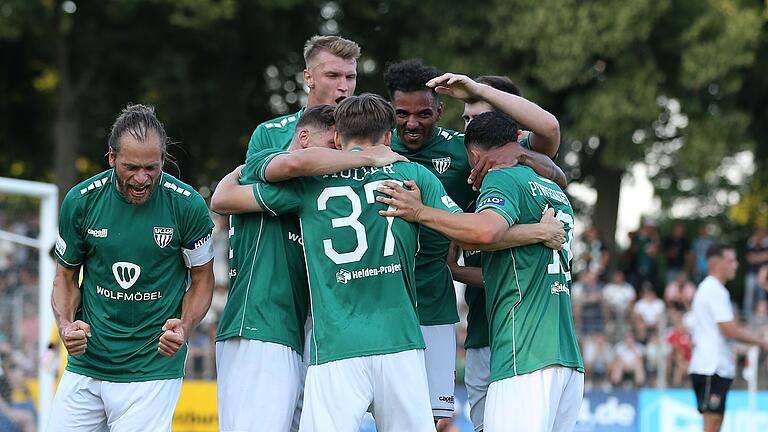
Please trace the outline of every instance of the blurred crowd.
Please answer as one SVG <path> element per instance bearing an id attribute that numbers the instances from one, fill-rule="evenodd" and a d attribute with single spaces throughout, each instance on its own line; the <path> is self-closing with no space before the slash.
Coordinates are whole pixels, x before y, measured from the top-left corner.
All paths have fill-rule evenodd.
<path id="1" fill-rule="evenodd" d="M 677 223 L 661 235 L 653 221 L 647 221 L 636 231 L 630 234 L 631 245 L 623 253 L 613 256 L 609 254 L 596 227 L 589 227 L 573 245 L 574 255 L 572 297 L 575 320 L 587 373 L 587 388 L 640 387 L 672 387 L 687 386 L 687 370 L 692 351 L 690 310 L 697 286 L 707 275 L 706 249 L 718 240 L 714 226 L 705 224 L 699 227 L 695 236 L 689 236 L 683 223 Z M 750 237 L 746 245 L 733 245 L 744 253 L 739 256 L 744 276 L 742 302 L 734 307 L 740 314 L 739 319 L 761 332 L 768 332 L 768 296 L 765 288 L 768 283 L 768 230 L 758 227 Z M 740 359 L 739 364 L 743 366 L 747 347 L 736 345 Z"/>
<path id="2" fill-rule="evenodd" d="M 660 233 L 656 225 L 650 221 L 630 235 L 631 245 L 620 254 L 610 254 L 603 241 L 604 235 L 595 227 L 588 228 L 574 242 L 572 249 L 574 253 L 572 297 L 575 320 L 587 373 L 587 389 L 687 386 L 687 369 L 692 350 L 687 317 L 697 285 L 707 274 L 705 251 L 717 238 L 713 225 L 703 225 L 691 236 L 681 222 Z M 38 326 L 38 255 L 34 249 L 0 239 L 0 430 L 34 431 L 34 417 L 29 390 L 24 380 L 36 377 L 39 363 L 37 354 Z M 213 300 L 210 310 L 189 340 L 187 379 L 215 379 L 215 342 L 216 326 L 227 299 L 229 272 L 228 219 L 214 214 L 215 278 L 216 282 Z M 760 287 L 768 284 L 768 229 L 758 228 L 744 245 L 736 245 L 744 276 L 742 301 L 734 308 L 740 311 L 740 319 L 761 331 L 768 332 L 768 291 Z M 0 229 L 31 238 L 37 237 L 38 223 L 36 212 L 20 215 L 0 214 Z M 458 380 L 462 377 L 464 326 L 458 328 Z M 747 347 L 737 347 L 737 352 L 744 354 Z"/>
<path id="3" fill-rule="evenodd" d="M 31 248 L 17 245 L 8 241 L 0 240 L 0 431 L 18 431 L 25 432 L 35 430 L 35 417 L 29 389 L 26 384 L 26 379 L 36 377 L 38 365 L 37 357 L 38 325 L 38 252 Z M 12 218 L 8 214 L 0 213 L 0 229 L 17 235 L 33 238 L 37 237 L 39 223 L 35 211 Z"/>

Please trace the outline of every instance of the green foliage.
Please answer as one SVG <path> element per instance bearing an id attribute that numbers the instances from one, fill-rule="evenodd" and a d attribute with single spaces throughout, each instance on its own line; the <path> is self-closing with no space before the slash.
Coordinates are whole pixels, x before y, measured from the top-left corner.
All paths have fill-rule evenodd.
<path id="1" fill-rule="evenodd" d="M 76 162 L 81 178 L 103 168 L 106 133 L 117 112 L 128 102 L 154 103 L 171 136 L 181 144 L 172 147 L 184 179 L 195 184 L 211 183 L 242 160 L 248 138 L 255 125 L 282 111 L 298 109 L 303 91 L 299 74 L 303 68 L 302 49 L 305 39 L 320 32 L 336 32 L 359 42 L 363 49 L 357 90 L 386 94 L 380 74 L 387 62 L 417 56 L 443 70 L 475 76 L 485 74 L 507 75 L 520 85 L 525 95 L 559 117 L 563 139 L 562 155 L 576 180 L 598 185 L 604 168 L 623 169 L 636 161 L 648 161 L 665 208 L 671 208 L 678 196 L 703 199 L 714 190 L 741 190 L 741 186 L 719 182 L 716 169 L 726 157 L 744 149 L 755 149 L 758 173 L 765 171 L 768 158 L 768 79 L 768 2 L 741 0 L 497 0 L 471 4 L 456 0 L 410 2 L 390 0 L 372 2 L 308 0 L 131 0 L 103 2 L 76 2 L 76 11 L 68 13 L 62 0 L 0 0 L 0 52 L 4 66 L 0 72 L 0 171 L 22 177 L 52 180 L 54 123 L 65 114 L 76 118 L 82 134 Z M 461 130 L 461 102 L 447 100 L 442 125 Z M 73 109 L 65 113 L 56 111 L 64 82 L 79 90 Z M 61 54 L 67 54 L 68 69 L 62 68 Z"/>

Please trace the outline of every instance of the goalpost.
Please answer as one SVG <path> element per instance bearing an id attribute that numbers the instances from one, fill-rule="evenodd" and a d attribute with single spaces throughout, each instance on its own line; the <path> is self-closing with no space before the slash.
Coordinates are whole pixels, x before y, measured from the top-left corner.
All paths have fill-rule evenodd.
<path id="1" fill-rule="evenodd" d="M 0 230 L 0 238 L 9 241 L 38 249 L 39 269 L 38 287 L 39 299 L 38 362 L 38 380 L 39 390 L 38 395 L 37 430 L 41 431 L 45 429 L 53 395 L 53 389 L 54 377 L 44 363 L 48 348 L 50 331 L 54 323 L 50 302 L 55 270 L 54 262 L 48 255 L 56 240 L 58 224 L 58 187 L 53 184 L 0 177 L 0 193 L 21 195 L 35 197 L 41 200 L 39 213 L 40 217 L 40 230 L 38 238 L 30 238 L 22 235 Z"/>

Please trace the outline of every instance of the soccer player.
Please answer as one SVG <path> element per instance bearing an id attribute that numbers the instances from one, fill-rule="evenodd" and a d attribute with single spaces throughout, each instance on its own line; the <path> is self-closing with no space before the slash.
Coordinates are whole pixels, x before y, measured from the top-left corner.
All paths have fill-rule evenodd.
<path id="1" fill-rule="evenodd" d="M 303 178 L 271 185 L 257 183 L 253 188 L 238 186 L 230 174 L 218 186 L 228 189 L 226 207 L 231 211 L 297 212 L 300 216 L 310 281 L 311 302 L 315 329 L 311 343 L 311 363 L 306 384 L 305 410 L 302 414 L 302 430 L 328 430 L 357 431 L 366 408 L 373 403 L 373 412 L 380 430 L 433 430 L 423 360 L 423 343 L 416 316 L 413 269 L 418 227 L 395 220 L 376 220 L 377 211 L 384 208 L 374 203 L 374 189 L 385 179 L 403 180 L 413 176 L 426 185 L 429 200 L 446 210 L 459 211 L 434 177 L 424 168 L 412 163 L 398 163 L 380 168 L 363 167 L 323 176 Z M 395 114 L 389 104 L 377 95 L 363 95 L 343 101 L 336 109 L 337 139 L 347 151 L 362 148 L 373 149 L 389 142 Z M 296 159 L 296 153 L 284 154 L 277 153 L 274 157 L 256 159 L 258 165 L 254 171 L 269 177 L 272 166 Z M 505 242 L 515 236 L 505 232 Z"/>
<path id="2" fill-rule="evenodd" d="M 388 65 L 383 75 L 397 116 L 397 132 L 392 139 L 392 149 L 425 167 L 437 176 L 453 200 L 464 210 L 471 210 L 477 195 L 466 181 L 470 175 L 470 165 L 464 147 L 464 134 L 435 126 L 443 114 L 443 107 L 435 90 L 427 86 L 428 82 L 443 82 L 437 70 L 416 60 L 407 60 Z M 455 324 L 459 320 L 452 277 L 446 260 L 450 242 L 447 238 L 431 229 L 425 228 L 420 231 L 420 248 L 416 260 L 416 283 L 420 322 L 426 345 L 425 357 L 434 419 L 451 417 L 454 410 L 454 392 L 456 347 Z M 530 122 L 532 128 L 541 124 L 558 125 L 550 114 L 531 103 L 522 99 L 529 105 L 512 105 L 512 109 L 527 111 L 534 107 L 538 109 L 532 117 L 547 115 L 550 121 Z M 551 173 L 550 166 L 557 166 L 546 156 L 540 155 L 546 164 L 546 169 L 536 166 L 543 176 Z M 524 162 L 533 164 L 538 161 L 528 157 Z M 508 156 L 514 161 L 519 156 L 519 152 Z M 507 153 L 516 153 L 510 145 Z M 534 129 L 534 133 L 544 134 L 542 130 Z M 493 93 L 488 97 L 498 97 L 498 93 Z M 510 108 L 505 102 L 500 108 Z M 514 115 L 524 115 L 513 110 Z"/>
<path id="3" fill-rule="evenodd" d="M 569 431 L 574 429 L 583 396 L 583 365 L 573 324 L 570 295 L 570 246 L 573 234 L 573 212 L 567 197 L 554 182 L 536 175 L 529 167 L 520 165 L 491 171 L 484 179 L 476 213 L 456 215 L 426 206 L 419 199 L 417 183 L 406 181 L 407 190 L 398 184 L 386 182 L 378 189 L 392 197 L 376 199 L 397 209 L 380 212 L 384 217 L 398 216 L 433 228 L 457 242 L 466 250 L 483 249 L 499 249 L 492 252 L 483 252 L 482 260 L 490 327 L 491 365 L 491 383 L 488 391 L 484 419 L 484 431 Z M 547 209 L 554 209 L 556 218 L 564 223 L 567 240 L 562 250 L 555 251 L 538 244 L 512 248 L 500 248 L 497 241 L 511 225 L 536 221 Z M 476 117 L 468 125 L 465 138 L 470 159 L 474 162 L 491 149 L 513 142 L 517 134 L 517 125 L 508 115 L 497 112 L 487 112 Z"/>
<path id="4" fill-rule="evenodd" d="M 48 431 L 170 431 L 173 413 L 180 393 L 187 349 L 187 338 L 209 308 L 214 282 L 213 273 L 212 222 L 205 201 L 192 187 L 163 172 L 167 141 L 166 132 L 150 106 L 131 105 L 124 109 L 112 127 L 109 138 L 108 158 L 111 168 L 79 184 L 69 191 L 61 206 L 59 237 L 56 244 L 57 271 L 52 296 L 52 306 L 62 339 L 70 357 L 53 402 Z M 77 286 L 81 267 L 83 271 L 82 286 Z"/>
<path id="5" fill-rule="evenodd" d="M 453 279 L 466 284 L 464 299 L 468 306 L 467 333 L 464 346 L 466 351 L 465 381 L 470 409 L 470 417 L 476 431 L 483 431 L 483 416 L 487 391 L 490 381 L 490 361 L 489 330 L 486 312 L 485 295 L 479 250 L 463 250 L 464 266 L 459 266 L 457 260 L 459 251 L 449 255 L 448 263 Z M 427 82 L 428 87 L 436 88 L 438 92 L 462 99 L 464 103 L 463 117 L 466 127 L 475 116 L 487 112 L 498 110 L 516 115 L 534 125 L 534 129 L 548 131 L 552 135 L 536 141 L 539 147 L 544 147 L 543 151 L 549 155 L 554 155 L 558 148 L 556 143 L 559 133 L 553 126 L 557 121 L 536 105 L 522 98 L 520 90 L 509 78 L 502 76 L 481 76 L 475 80 L 463 75 L 448 73 Z M 536 133 L 529 133 L 522 141 L 524 145 L 510 143 L 499 150 L 514 147 L 522 157 L 540 161 L 549 157 L 526 148 L 536 140 Z M 478 162 L 475 183 L 479 186 L 482 182 L 482 177 L 490 166 L 498 168 L 496 160 L 486 154 L 485 162 Z M 550 167 L 552 180 L 565 188 L 565 177 L 561 170 L 552 163 L 540 162 L 540 171 Z M 562 248 L 562 243 L 552 248 L 558 250 Z M 544 217 L 555 218 L 548 212 Z"/>
<path id="6" fill-rule="evenodd" d="M 294 135 L 297 120 L 302 114 L 304 109 L 323 104 L 334 105 L 344 98 L 353 95 L 356 86 L 357 70 L 357 60 L 360 55 L 360 48 L 358 44 L 350 40 L 335 36 L 314 36 L 307 41 L 304 48 L 305 69 L 303 73 L 305 84 L 309 88 L 307 106 L 295 113 L 273 119 L 258 125 L 250 139 L 247 152 L 248 157 L 261 150 L 269 148 L 278 148 L 285 150 L 290 144 Z"/>
<path id="7" fill-rule="evenodd" d="M 219 431 L 285 431 L 298 429 L 298 418 L 293 425 L 294 411 L 301 396 L 306 371 L 300 357 L 304 350 L 304 326 L 310 304 L 299 219 L 292 215 L 274 216 L 264 213 L 233 214 L 230 218 L 230 293 L 217 330 L 217 390 L 219 413 Z M 318 105 L 306 110 L 296 123 L 296 131 L 289 150 L 294 158 L 278 157 L 261 176 L 271 181 L 315 173 L 327 174 L 362 165 L 381 166 L 405 159 L 383 146 L 376 150 L 382 157 L 370 152 L 358 152 L 345 158 L 335 148 L 334 106 Z M 220 213 L 228 213 L 225 181 L 211 199 L 211 209 Z M 259 174 L 245 169 L 242 179 L 243 184 L 253 183 Z M 312 161 L 315 172 L 303 170 L 310 165 L 303 161 Z M 265 158 L 257 154 L 250 159 L 260 160 Z M 253 410 L 254 402 L 260 407 L 259 412 Z M 278 149 L 272 156 L 284 152 Z"/>
<path id="8" fill-rule="evenodd" d="M 768 349 L 768 341 L 736 323 L 731 304 L 730 296 L 725 284 L 735 277 L 738 265 L 735 249 L 731 246 L 716 242 L 708 248 L 706 254 L 708 275 L 699 285 L 693 300 L 692 313 L 695 323 L 693 327 L 693 352 L 690 364 L 688 369 L 696 396 L 699 410 L 703 415 L 705 432 L 718 432 L 723 422 L 727 393 L 735 375 L 734 355 L 726 339 L 734 339 L 745 343 L 758 345 L 763 349 Z"/>

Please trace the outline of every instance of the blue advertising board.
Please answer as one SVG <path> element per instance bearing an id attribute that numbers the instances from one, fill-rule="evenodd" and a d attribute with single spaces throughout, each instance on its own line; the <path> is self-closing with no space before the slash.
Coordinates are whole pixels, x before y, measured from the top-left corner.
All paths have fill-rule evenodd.
<path id="1" fill-rule="evenodd" d="M 703 428 L 703 419 L 696 407 L 695 395 L 692 389 L 673 389 L 667 390 L 641 389 L 639 395 L 640 419 L 639 417 L 640 432 L 700 432 Z M 750 412 L 748 397 L 748 392 L 741 390 L 731 390 L 728 394 L 726 402 L 726 412 L 721 432 L 749 432 L 768 431 L 768 392 L 757 392 L 755 412 Z"/>
<path id="2" fill-rule="evenodd" d="M 637 432 L 637 409 L 638 397 L 636 391 L 622 390 L 615 391 L 591 391 L 585 392 L 578 421 L 574 432 Z"/>

